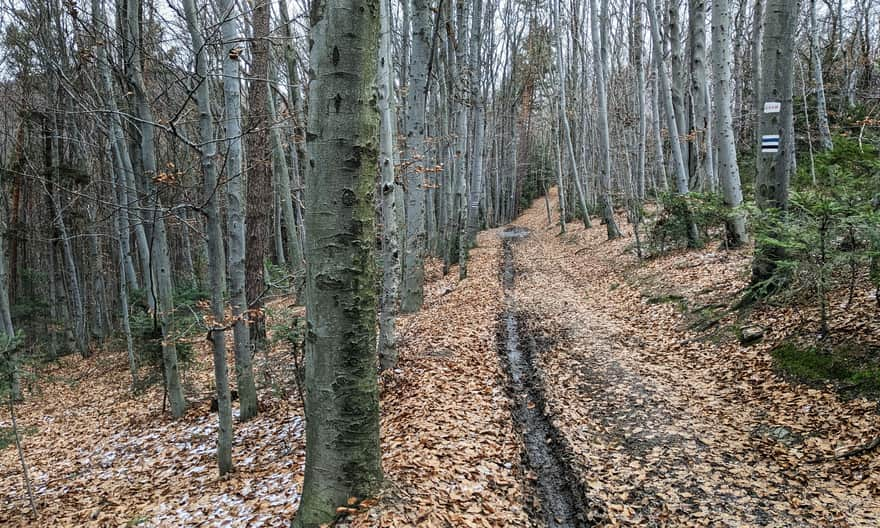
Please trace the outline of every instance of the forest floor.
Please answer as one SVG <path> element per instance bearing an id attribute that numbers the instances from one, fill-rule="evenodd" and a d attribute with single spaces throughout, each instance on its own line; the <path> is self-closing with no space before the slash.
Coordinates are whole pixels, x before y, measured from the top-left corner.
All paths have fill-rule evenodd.
<path id="1" fill-rule="evenodd" d="M 379 498 L 338 523 L 354 527 L 681 526 L 817 526 L 864 527 L 880 525 L 880 428 L 876 399 L 842 398 L 832 384 L 800 384 L 775 371 L 770 350 L 792 336 L 810 336 L 817 329 L 815 309 L 761 306 L 743 313 L 730 310 L 748 277 L 750 251 L 697 250 L 676 252 L 640 263 L 633 255 L 631 234 L 608 243 L 603 225 L 588 230 L 571 222 L 565 235 L 548 223 L 543 200 L 538 200 L 510 227 L 482 232 L 471 254 L 468 279 L 458 281 L 456 267 L 445 278 L 435 263 L 430 266 L 423 311 L 400 318 L 400 367 L 381 376 L 383 466 L 387 482 Z M 210 351 L 201 343 L 185 377 L 191 407 L 185 419 L 174 422 L 162 413 L 161 392 L 154 388 L 136 397 L 129 396 L 125 354 L 109 351 L 87 360 L 67 358 L 41 372 L 28 399 L 16 409 L 41 518 L 31 521 L 15 447 L 0 450 L 0 526 L 286 526 L 298 504 L 304 458 L 302 408 L 290 380 L 291 352 L 280 344 L 258 362 L 261 416 L 235 428 L 235 475 L 220 480 L 213 463 L 217 416 L 211 412 Z M 832 334 L 876 346 L 880 323 L 868 291 L 858 290 L 855 310 L 833 301 Z M 270 326 L 302 314 L 283 298 L 269 307 Z M 737 335 L 746 327 L 763 329 L 763 340 L 743 346 Z M 560 511 L 545 498 L 555 491 L 571 495 Z M 8 416 L 2 416 L 0 429 L 9 428 Z"/>
<path id="2" fill-rule="evenodd" d="M 569 223 L 569 233 L 560 236 L 558 226 L 549 226 L 541 200 L 515 223 L 531 232 L 514 246 L 517 302 L 535 342 L 534 353 L 550 416 L 572 457 L 573 465 L 590 498 L 602 505 L 608 525 L 643 526 L 880 526 L 880 455 L 872 451 L 859 457 L 859 448 L 874 448 L 880 432 L 876 400 L 841 399 L 832 386 L 809 386 L 786 381 L 773 369 L 770 350 L 788 337 L 816 331 L 818 318 L 810 309 L 759 307 L 746 314 L 728 310 L 748 281 L 751 250 L 726 251 L 715 248 L 678 252 L 640 263 L 631 253 L 632 237 L 607 242 L 604 225 L 585 230 L 580 224 Z M 877 342 L 880 325 L 871 290 L 858 290 L 858 310 L 835 309 L 833 334 Z M 745 326 L 764 328 L 765 338 L 752 346 L 742 346 L 736 334 Z"/>

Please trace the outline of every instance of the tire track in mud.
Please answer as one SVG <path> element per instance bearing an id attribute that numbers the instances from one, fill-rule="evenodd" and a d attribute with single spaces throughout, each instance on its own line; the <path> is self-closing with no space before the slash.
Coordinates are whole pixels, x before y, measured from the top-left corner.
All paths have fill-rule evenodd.
<path id="1" fill-rule="evenodd" d="M 569 463 L 570 456 L 561 436 L 545 413 L 543 390 L 534 365 L 533 356 L 536 351 L 534 339 L 523 333 L 525 315 L 518 312 L 514 295 L 515 275 L 513 244 L 529 235 L 528 229 L 511 226 L 502 231 L 503 253 L 501 272 L 505 301 L 505 309 L 498 321 L 498 348 L 507 371 L 513 418 L 522 440 L 524 464 L 528 471 L 528 484 L 537 495 L 536 505 L 525 505 L 533 524 L 550 528 L 580 528 L 593 526 L 589 502 Z"/>

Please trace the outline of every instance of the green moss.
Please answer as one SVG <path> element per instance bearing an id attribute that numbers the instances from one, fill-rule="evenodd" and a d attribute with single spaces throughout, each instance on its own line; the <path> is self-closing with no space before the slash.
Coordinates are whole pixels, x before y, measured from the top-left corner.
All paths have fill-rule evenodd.
<path id="1" fill-rule="evenodd" d="M 803 347 L 788 341 L 771 351 L 775 367 L 784 374 L 804 383 L 813 384 L 833 384 L 842 392 L 856 396 L 866 396 L 875 397 L 880 396 L 880 365 L 875 350 L 845 345 L 841 345 L 828 350 L 823 350 L 813 347 Z"/>

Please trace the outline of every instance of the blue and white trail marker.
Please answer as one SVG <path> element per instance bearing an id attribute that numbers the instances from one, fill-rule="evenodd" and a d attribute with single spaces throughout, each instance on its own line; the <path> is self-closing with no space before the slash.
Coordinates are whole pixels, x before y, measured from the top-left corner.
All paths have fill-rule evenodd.
<path id="1" fill-rule="evenodd" d="M 763 135 L 761 149 L 762 153 L 776 153 L 779 151 L 780 135 Z"/>

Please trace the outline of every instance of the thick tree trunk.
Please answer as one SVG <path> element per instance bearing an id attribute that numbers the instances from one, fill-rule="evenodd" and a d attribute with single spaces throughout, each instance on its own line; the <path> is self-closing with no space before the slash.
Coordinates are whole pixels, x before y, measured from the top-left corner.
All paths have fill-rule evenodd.
<path id="1" fill-rule="evenodd" d="M 763 209 L 784 211 L 788 207 L 789 182 L 795 168 L 795 142 L 793 120 L 793 52 L 800 5 L 800 1 L 768 0 L 766 4 L 764 36 L 762 44 L 762 71 L 763 83 L 761 93 L 762 104 L 758 128 L 756 195 L 758 206 Z M 752 281 L 756 284 L 772 278 L 778 261 L 784 257 L 784 252 L 777 246 L 757 245 L 752 267 Z M 779 112 L 762 112 L 765 103 L 780 103 Z"/>
<path id="2" fill-rule="evenodd" d="M 253 371 L 248 322 L 248 309 L 245 286 L 246 279 L 245 262 L 246 241 L 245 230 L 244 174 L 242 170 L 242 147 L 240 73 L 241 50 L 236 8 L 233 0 L 218 0 L 217 10 L 221 15 L 221 32 L 223 43 L 223 76 L 224 100 L 226 112 L 225 127 L 227 146 L 226 171 L 227 189 L 227 232 L 228 240 L 227 267 L 229 282 L 229 295 L 233 320 L 236 381 L 240 404 L 240 419 L 245 420 L 257 414 L 257 399 Z"/>
<path id="3" fill-rule="evenodd" d="M 225 261 L 219 204 L 219 185 L 215 161 L 217 149 L 210 103 L 210 86 L 208 82 L 207 55 L 195 5 L 193 0 L 182 0 L 195 57 L 198 87 L 196 93 L 199 115 L 199 129 L 202 146 L 201 151 L 201 166 L 204 179 L 203 192 L 205 203 L 204 210 L 207 220 L 208 271 L 211 295 L 211 314 L 209 338 L 213 346 L 214 369 L 219 426 L 218 431 L 217 458 L 219 473 L 222 476 L 232 471 L 232 415 L 225 341 L 225 308 L 224 297 L 226 276 L 225 271 Z"/>
<path id="4" fill-rule="evenodd" d="M 730 0 L 714 0 L 712 11 L 712 54 L 714 74 L 714 93 L 716 128 L 718 143 L 718 172 L 724 198 L 725 205 L 731 208 L 726 226 L 726 235 L 728 246 L 737 248 L 747 241 L 744 216 L 741 212 L 733 210 L 742 204 L 743 197 L 738 166 L 731 108 L 731 100 L 733 88 L 730 23 Z"/>
<path id="5" fill-rule="evenodd" d="M 309 115 L 307 137 L 308 166 L 306 184 L 307 279 L 306 394 L 306 462 L 302 501 L 293 525 L 298 528 L 315 527 L 333 520 L 337 507 L 346 505 L 349 497 L 364 498 L 374 495 L 382 478 L 379 436 L 379 409 L 376 361 L 375 225 L 374 192 L 377 161 L 379 116 L 375 104 L 376 59 L 379 28 L 379 4 L 377 0 L 319 0 L 312 12 L 310 67 L 313 74 L 309 89 Z"/>

